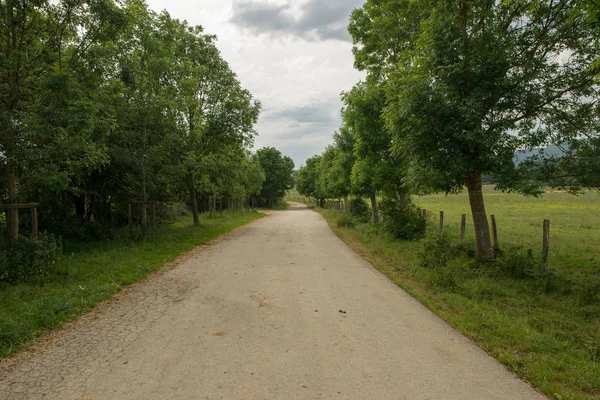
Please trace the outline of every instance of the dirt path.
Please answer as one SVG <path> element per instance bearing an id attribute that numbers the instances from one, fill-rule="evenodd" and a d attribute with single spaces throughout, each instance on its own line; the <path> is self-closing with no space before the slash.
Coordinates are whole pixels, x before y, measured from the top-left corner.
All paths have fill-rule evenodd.
<path id="1" fill-rule="evenodd" d="M 37 350 L 0 364 L 0 399 L 141 399 L 459 399 L 545 399 L 508 372 L 498 363 L 377 272 L 336 237 L 318 214 L 296 205 L 292 210 L 278 212 L 243 229 L 192 257 L 175 268 L 167 270 L 124 292 L 68 329 L 54 336 L 52 342 Z"/>

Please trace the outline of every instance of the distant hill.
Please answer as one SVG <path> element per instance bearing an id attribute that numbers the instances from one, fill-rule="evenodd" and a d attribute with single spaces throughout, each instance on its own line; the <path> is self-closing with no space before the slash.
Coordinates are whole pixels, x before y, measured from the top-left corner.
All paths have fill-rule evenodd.
<path id="1" fill-rule="evenodd" d="M 545 157 L 560 157 L 566 153 L 556 145 L 552 145 L 544 148 L 538 148 L 531 150 L 519 150 L 514 153 L 514 161 L 515 165 L 518 165 L 524 161 L 534 156 L 545 154 Z M 495 182 L 493 175 L 486 175 L 482 178 L 484 184 L 494 184 Z"/>
<path id="2" fill-rule="evenodd" d="M 564 155 L 564 151 L 555 145 L 552 145 L 547 147 L 530 150 L 519 150 L 515 153 L 514 158 L 515 165 L 518 165 L 524 161 L 534 156 L 540 155 L 544 154 L 547 157 L 559 157 Z"/>

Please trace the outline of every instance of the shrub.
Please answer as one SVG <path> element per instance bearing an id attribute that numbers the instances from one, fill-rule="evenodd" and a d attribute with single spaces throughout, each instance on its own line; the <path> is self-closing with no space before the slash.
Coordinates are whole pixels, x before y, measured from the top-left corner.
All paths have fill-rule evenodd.
<path id="1" fill-rule="evenodd" d="M 437 267 L 431 271 L 427 281 L 429 287 L 435 290 L 448 290 L 454 292 L 458 292 L 463 284 L 472 277 L 469 267 L 459 260 L 452 261 L 449 261 L 448 264 L 443 267 Z"/>
<path id="2" fill-rule="evenodd" d="M 472 273 L 461 254 L 461 249 L 452 245 L 447 235 L 443 234 L 423 240 L 423 246 L 419 254 L 420 267 L 431 270 L 426 281 L 429 287 L 435 290 L 443 290 L 458 291 L 461 285 L 467 280 L 473 277 Z"/>
<path id="3" fill-rule="evenodd" d="M 351 228 L 355 227 L 356 223 L 354 219 L 349 215 L 345 214 L 340 214 L 337 219 L 336 222 L 337 226 L 343 228 Z"/>
<path id="4" fill-rule="evenodd" d="M 174 202 L 172 203 L 159 203 L 156 207 L 157 218 L 160 220 L 165 219 L 171 220 L 180 217 L 187 216 L 191 214 L 190 208 L 185 203 L 181 202 Z"/>
<path id="5" fill-rule="evenodd" d="M 399 239 L 410 240 L 414 240 L 422 237 L 425 231 L 426 221 L 422 220 L 420 208 L 416 207 L 408 197 L 406 200 L 394 199 L 384 199 L 380 206 L 383 217 L 382 223 L 384 230 L 390 233 L 395 237 Z"/>
<path id="6" fill-rule="evenodd" d="M 361 198 L 355 198 L 350 200 L 349 207 L 349 211 L 353 218 L 362 223 L 368 223 L 371 218 L 371 209 L 365 200 Z"/>
<path id="7" fill-rule="evenodd" d="M 55 266 L 58 259 L 62 252 L 62 240 L 51 234 L 45 233 L 40 233 L 39 238 L 35 239 L 28 237 L 21 237 L 17 240 L 12 248 L 7 241 L 0 242 L 0 282 L 14 283 L 27 281 L 37 277 L 41 277 L 47 275 Z"/>
<path id="8" fill-rule="evenodd" d="M 497 268 L 497 272 L 502 275 L 521 279 L 528 278 L 541 278 L 545 274 L 543 266 L 533 258 L 531 251 L 526 251 L 522 248 L 518 247 L 513 247 L 505 251 L 504 251 L 499 255 L 495 261 Z"/>
<path id="9" fill-rule="evenodd" d="M 453 247 L 448 237 L 445 234 L 424 240 L 422 249 L 419 255 L 419 259 L 421 267 L 431 269 L 439 269 L 447 267 L 450 261 L 456 258 L 458 255 L 457 249 Z"/>

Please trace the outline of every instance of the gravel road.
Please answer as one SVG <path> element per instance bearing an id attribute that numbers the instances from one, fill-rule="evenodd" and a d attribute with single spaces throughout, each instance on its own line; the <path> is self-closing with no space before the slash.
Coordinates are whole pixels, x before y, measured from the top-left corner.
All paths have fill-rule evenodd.
<path id="1" fill-rule="evenodd" d="M 337 238 L 318 214 L 296 204 L 290 210 L 274 213 L 193 254 L 176 267 L 168 268 L 129 288 L 64 330 L 47 338 L 34 348 L 0 364 L 0 399 L 158 400 L 173 399 L 358 399 L 545 399 L 476 346 L 375 270 Z"/>

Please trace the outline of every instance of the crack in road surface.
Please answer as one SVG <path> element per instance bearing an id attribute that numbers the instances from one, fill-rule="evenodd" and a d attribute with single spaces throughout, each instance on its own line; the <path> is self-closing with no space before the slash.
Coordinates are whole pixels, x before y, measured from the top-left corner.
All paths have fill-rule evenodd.
<path id="1" fill-rule="evenodd" d="M 277 212 L 244 228 L 189 258 L 175 268 L 167 269 L 128 289 L 41 345 L 0 363 L 0 399 L 118 400 L 187 399 L 539 399 L 545 398 L 379 273 L 337 238 L 319 215 L 295 203 L 290 210 Z"/>

